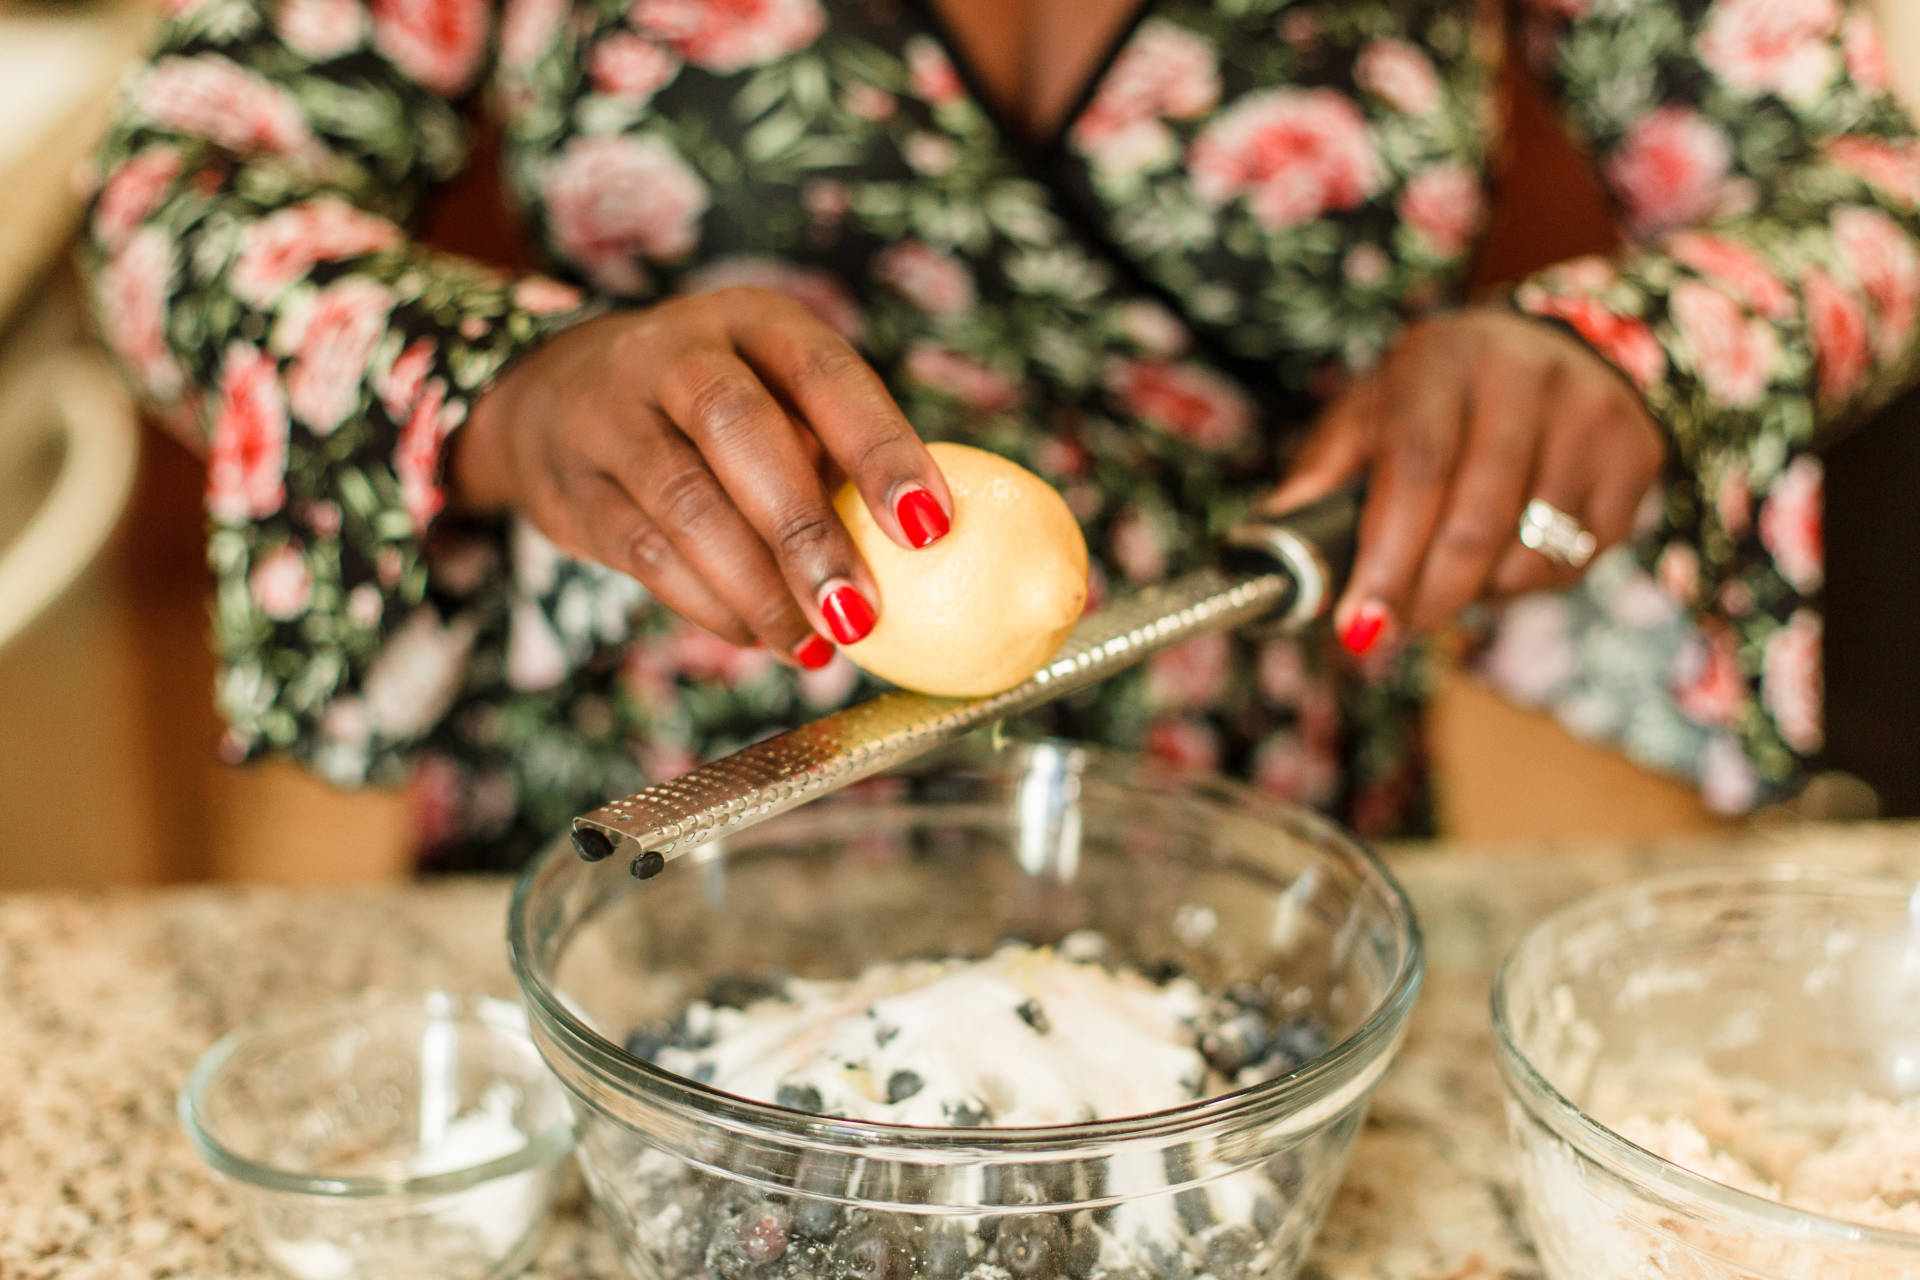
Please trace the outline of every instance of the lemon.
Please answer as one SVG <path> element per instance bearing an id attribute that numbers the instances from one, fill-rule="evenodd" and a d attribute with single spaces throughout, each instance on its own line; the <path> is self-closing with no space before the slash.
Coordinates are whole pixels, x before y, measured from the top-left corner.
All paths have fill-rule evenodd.
<path id="1" fill-rule="evenodd" d="M 923 550 L 904 549 L 881 530 L 851 482 L 835 495 L 836 507 L 879 587 L 878 620 L 869 636 L 843 650 L 862 668 L 907 689 L 947 696 L 981 696 L 1000 692 L 1025 680 L 1053 657 L 1085 609 L 1089 556 L 1081 531 L 1061 495 L 1039 477 L 1003 457 L 968 446 L 938 442 L 928 446 L 953 498 L 950 531 Z"/>

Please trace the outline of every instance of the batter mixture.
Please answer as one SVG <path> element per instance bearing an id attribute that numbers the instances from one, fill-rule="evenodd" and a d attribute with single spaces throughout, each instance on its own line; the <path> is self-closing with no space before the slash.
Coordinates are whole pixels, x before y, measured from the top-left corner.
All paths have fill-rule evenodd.
<path id="1" fill-rule="evenodd" d="M 1920 1233 L 1920 1098 L 1897 1102 L 1856 1094 L 1834 1113 L 1790 1117 L 1775 1103 L 1742 1100 L 1733 1089 L 1703 1088 L 1699 1106 L 1686 1115 L 1630 1113 L 1608 1123 L 1631 1141 L 1680 1166 L 1731 1187 L 1813 1213 L 1874 1227 Z"/>

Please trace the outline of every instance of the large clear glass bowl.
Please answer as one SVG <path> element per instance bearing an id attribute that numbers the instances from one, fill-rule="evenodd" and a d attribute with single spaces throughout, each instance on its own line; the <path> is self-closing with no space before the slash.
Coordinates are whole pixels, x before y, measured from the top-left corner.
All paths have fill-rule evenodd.
<path id="1" fill-rule="evenodd" d="M 1693 1129 L 1750 1170 L 1821 1150 L 1843 1132 L 1851 1099 L 1863 1094 L 1899 1106 L 1920 1098 L 1920 884 L 1780 868 L 1685 872 L 1587 898 L 1535 925 L 1512 950 L 1494 984 L 1493 1017 L 1527 1219 L 1550 1280 L 1920 1280 L 1920 1236 L 1805 1211 L 1707 1176 L 1741 1179 L 1691 1145 Z M 1886 1132 L 1887 1150 L 1868 1154 L 1860 1175 L 1904 1172 L 1920 1195 L 1920 1142 Z M 1664 1159 L 1609 1126 L 1629 1127 L 1700 1171 Z"/>
<path id="2" fill-rule="evenodd" d="M 557 849 L 523 877 L 510 916 L 511 951 L 541 1053 L 581 1105 L 580 1164 L 633 1273 L 648 1280 L 896 1280 L 959 1277 L 1286 1277 L 1301 1263 L 1337 1185 L 1369 1096 L 1396 1051 L 1422 973 L 1421 942 L 1409 903 L 1386 871 L 1356 842 L 1322 820 L 1215 778 L 1181 775 L 1073 745 L 1045 742 L 999 747 L 975 743 L 692 851 L 652 881 L 634 881 L 617 859 L 591 865 Z M 622 1050 L 628 1029 L 676 1013 L 722 975 L 778 972 L 847 978 L 876 962 L 934 955 L 982 955 L 1007 938 L 1046 943 L 1090 927 L 1141 963 L 1176 962 L 1206 986 L 1281 974 L 1291 990 L 1288 1012 L 1314 1012 L 1330 1030 L 1333 1047 L 1277 1080 L 1151 1115 L 1041 1129 L 934 1129 L 826 1119 L 729 1095 L 652 1066 Z M 750 1221 L 772 1223 L 747 1252 L 719 1247 L 718 1234 Z"/>

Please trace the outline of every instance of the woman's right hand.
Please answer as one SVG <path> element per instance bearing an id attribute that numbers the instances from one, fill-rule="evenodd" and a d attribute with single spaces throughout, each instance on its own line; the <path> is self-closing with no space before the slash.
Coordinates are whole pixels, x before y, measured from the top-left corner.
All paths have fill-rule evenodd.
<path id="1" fill-rule="evenodd" d="M 927 546 L 949 528 L 951 497 L 934 462 L 874 372 L 848 343 L 801 305 L 772 291 L 737 287 L 602 317 L 560 334 L 510 368 L 476 403 L 467 422 L 454 436 L 449 468 L 458 503 L 468 510 L 517 510 L 564 550 L 630 574 L 679 615 L 739 645 L 759 643 L 808 667 L 824 666 L 833 653 L 821 636 L 852 644 L 872 629 L 878 596 L 874 582 L 830 502 L 827 471 L 851 477 L 883 530 L 905 547 Z"/>

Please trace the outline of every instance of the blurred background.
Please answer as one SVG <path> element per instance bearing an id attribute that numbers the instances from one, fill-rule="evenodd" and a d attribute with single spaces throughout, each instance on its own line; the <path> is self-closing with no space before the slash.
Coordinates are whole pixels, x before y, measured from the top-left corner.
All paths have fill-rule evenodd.
<path id="1" fill-rule="evenodd" d="M 201 537 L 201 461 L 175 440 L 143 423 L 87 343 L 81 302 L 68 259 L 81 208 L 73 175 L 95 139 L 114 80 L 142 48 L 153 13 L 148 0 L 0 1 L 0 824 L 0 889 L 225 879 L 334 882 L 404 875 L 412 836 L 403 793 L 339 793 L 285 765 L 230 770 L 218 761 Z M 1908 396 L 1831 456 L 1827 489 L 1829 767 L 1792 811 L 1757 818 L 1920 816 L 1920 503 L 1920 396 Z M 1450 671 L 1431 730 L 1446 835 L 1474 841 L 1649 837 L 1722 825 L 1685 789 L 1576 741 L 1550 719 L 1514 710 Z M 1597 188 L 1529 84 L 1511 77 L 1508 178 L 1478 274 L 1483 288 L 1616 238 Z M 497 262 L 515 241 L 483 138 L 476 167 L 437 202 L 428 238 Z M 1920 103 L 1920 3 L 1878 0 L 1879 17 L 1912 102 Z M 1552 779 L 1516 788 L 1512 778 Z"/>

